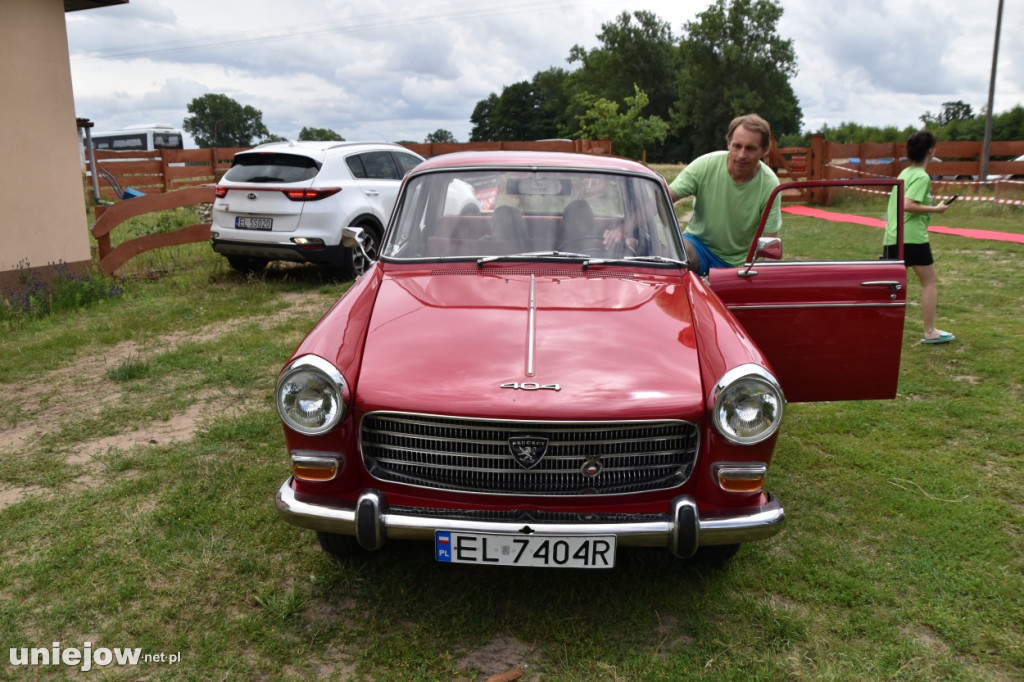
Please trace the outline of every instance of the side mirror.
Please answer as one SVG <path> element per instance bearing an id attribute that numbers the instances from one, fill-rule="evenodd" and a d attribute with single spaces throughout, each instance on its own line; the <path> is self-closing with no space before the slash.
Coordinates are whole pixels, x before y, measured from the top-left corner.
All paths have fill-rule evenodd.
<path id="1" fill-rule="evenodd" d="M 752 277 L 758 273 L 752 270 L 753 266 L 759 259 L 778 260 L 782 259 L 782 243 L 780 238 L 776 237 L 759 237 L 753 258 L 743 271 L 738 273 L 740 277 Z"/>
<path id="2" fill-rule="evenodd" d="M 342 246 L 349 248 L 358 248 L 364 260 L 361 268 L 356 261 L 355 254 L 353 254 L 353 264 L 356 270 L 357 277 L 362 275 L 362 271 L 372 263 L 375 259 L 367 250 L 368 244 L 376 256 L 376 250 L 369 236 L 363 228 L 352 226 L 342 227 Z"/>
<path id="3" fill-rule="evenodd" d="M 781 260 L 783 255 L 782 240 L 777 237 L 760 237 L 755 251 L 754 260 L 761 258 L 771 260 Z"/>
<path id="4" fill-rule="evenodd" d="M 361 227 L 348 226 L 342 228 L 342 246 L 349 248 L 359 247 L 362 251 L 365 238 L 365 232 Z"/>

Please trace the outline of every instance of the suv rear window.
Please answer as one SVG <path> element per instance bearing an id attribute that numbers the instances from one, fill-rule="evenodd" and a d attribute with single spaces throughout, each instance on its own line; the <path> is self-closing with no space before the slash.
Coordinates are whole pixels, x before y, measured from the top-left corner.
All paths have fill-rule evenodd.
<path id="1" fill-rule="evenodd" d="M 264 183 L 289 183 L 306 181 L 316 176 L 320 169 L 320 164 L 310 157 L 279 153 L 252 153 L 235 155 L 232 166 L 225 175 L 223 179 L 235 182 Z"/>

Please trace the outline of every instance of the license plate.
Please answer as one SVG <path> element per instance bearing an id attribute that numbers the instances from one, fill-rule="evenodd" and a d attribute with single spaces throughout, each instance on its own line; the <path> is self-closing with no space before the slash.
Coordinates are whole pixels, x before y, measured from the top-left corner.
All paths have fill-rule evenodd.
<path id="1" fill-rule="evenodd" d="M 535 536 L 435 531 L 435 554 L 437 561 L 449 563 L 466 563 L 505 566 L 513 566 L 600 569 L 614 567 L 616 542 L 615 536 Z"/>
<path id="2" fill-rule="evenodd" d="M 236 217 L 235 222 L 235 227 L 241 229 L 264 230 L 268 231 L 272 229 L 273 218 L 257 217 Z"/>

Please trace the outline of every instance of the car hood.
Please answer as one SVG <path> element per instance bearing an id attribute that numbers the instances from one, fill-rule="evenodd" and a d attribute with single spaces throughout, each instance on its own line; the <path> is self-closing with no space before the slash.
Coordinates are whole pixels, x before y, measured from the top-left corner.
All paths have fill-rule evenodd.
<path id="1" fill-rule="evenodd" d="M 364 411 L 384 409 L 475 417 L 558 420 L 667 418 L 697 420 L 702 416 L 704 402 L 690 308 L 681 278 L 597 269 L 531 273 L 522 269 L 479 270 L 474 267 L 435 274 L 399 272 L 383 276 L 367 334 L 356 393 L 357 406 Z"/>

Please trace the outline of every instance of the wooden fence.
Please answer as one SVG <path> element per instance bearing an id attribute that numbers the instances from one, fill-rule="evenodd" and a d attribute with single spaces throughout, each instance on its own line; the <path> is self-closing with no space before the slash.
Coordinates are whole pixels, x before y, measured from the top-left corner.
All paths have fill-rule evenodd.
<path id="1" fill-rule="evenodd" d="M 98 190 L 101 200 L 110 204 L 99 203 L 95 209 L 96 221 L 90 229 L 98 244 L 101 270 L 109 276 L 131 258 L 152 249 L 209 240 L 211 222 L 201 222 L 171 232 L 148 235 L 126 241 L 113 248 L 110 233 L 125 220 L 150 212 L 214 202 L 214 184 L 230 166 L 235 153 L 249 148 L 209 148 L 190 150 L 162 150 L 147 152 L 128 151 L 120 152 L 96 150 L 97 184 L 93 184 L 93 170 L 87 160 L 86 167 L 87 191 L 91 194 Z M 611 154 L 611 143 L 606 139 L 597 141 L 581 140 L 555 140 L 535 142 L 460 143 L 446 144 L 406 144 L 409 149 L 426 157 L 466 150 L 539 150 L 597 154 Z M 113 185 L 105 177 L 108 173 L 122 190 L 130 187 L 143 195 L 121 202 Z"/>
<path id="2" fill-rule="evenodd" d="M 235 153 L 249 148 L 208 148 L 184 150 L 161 150 L 145 152 L 95 150 L 95 157 L 99 175 L 97 179 L 101 201 L 114 201 L 119 198 L 110 182 L 102 176 L 108 172 L 122 189 L 130 187 L 145 194 L 164 193 L 187 187 L 215 183 L 230 166 Z M 461 151 L 522 150 L 557 151 L 596 154 L 611 154 L 611 140 L 554 140 L 530 142 L 503 142 L 408 144 L 403 146 L 425 157 Z M 93 195 L 91 164 L 86 160 L 87 191 Z"/>
<path id="3" fill-rule="evenodd" d="M 98 170 L 109 172 L 121 188 L 130 187 L 142 192 L 144 196 L 96 208 L 97 221 L 90 230 L 99 243 L 100 267 L 109 275 L 132 257 L 153 248 L 209 240 L 210 222 L 200 223 L 168 233 L 145 236 L 111 247 L 110 232 L 123 221 L 148 212 L 212 202 L 214 184 L 229 167 L 235 153 L 247 148 L 216 148 L 210 149 L 127 152 L 95 151 Z M 876 143 L 842 144 L 825 141 L 822 135 L 812 135 L 811 146 L 779 148 L 773 143 L 767 161 L 783 182 L 839 179 L 860 176 L 894 177 L 907 166 L 904 143 Z M 612 154 L 610 140 L 550 140 L 538 142 L 507 142 L 408 144 L 407 148 L 426 157 L 462 151 L 536 150 L 599 154 Z M 980 174 L 982 142 L 939 142 L 935 154 L 942 160 L 929 163 L 929 173 L 967 183 Z M 1024 161 L 1003 161 L 1024 154 L 1024 141 L 991 142 L 989 175 L 1024 175 Z M 802 186 L 785 192 L 782 201 L 831 204 L 833 188 L 806 188 Z M 100 178 L 100 197 L 107 201 L 117 200 L 117 196 L 111 185 Z M 91 170 L 88 166 L 87 182 L 91 182 Z"/>
<path id="4" fill-rule="evenodd" d="M 129 219 L 146 213 L 214 202 L 214 185 L 190 187 L 166 193 L 150 194 L 114 204 L 101 213 L 91 228 L 91 233 L 98 243 L 99 266 L 105 274 L 110 275 L 131 258 L 147 251 L 162 247 L 206 241 L 210 239 L 210 222 L 201 222 L 169 232 L 150 234 L 125 241 L 112 248 L 110 234 L 117 226 Z"/>
<path id="5" fill-rule="evenodd" d="M 1000 201 L 1000 194 L 1019 199 L 1024 187 L 1020 183 L 991 179 L 995 177 L 1024 176 L 1024 161 L 1011 160 L 1024 154 L 1024 141 L 999 141 L 990 143 L 990 158 L 987 181 L 980 181 L 983 146 L 982 141 L 939 141 L 936 146 L 935 158 L 928 165 L 928 173 L 934 178 L 933 185 L 953 187 L 950 193 L 956 192 L 966 196 L 984 194 L 984 199 Z M 911 163 L 906 157 L 906 143 L 836 143 L 812 139 L 811 154 L 813 158 L 816 144 L 820 149 L 820 158 L 817 162 L 819 177 L 825 179 L 895 177 Z M 812 192 L 809 200 L 814 203 L 829 205 L 832 200 L 832 190 Z M 1021 203 L 1012 199 L 1012 203 Z"/>
<path id="6" fill-rule="evenodd" d="M 829 165 L 841 165 L 863 172 L 890 177 L 895 177 L 908 166 L 905 143 L 876 143 L 842 144 L 825 142 L 825 163 Z M 928 164 L 929 174 L 946 178 L 968 180 L 980 175 L 983 142 L 978 141 L 939 141 L 936 146 L 936 158 Z M 1024 141 L 997 141 L 990 144 L 990 161 L 988 171 L 989 176 L 1010 175 L 1024 175 L 1024 161 L 1001 160 L 1024 155 Z"/>
<path id="7" fill-rule="evenodd" d="M 122 189 L 130 187 L 147 195 L 165 193 L 189 187 L 206 184 L 215 184 L 217 180 L 230 166 L 235 153 L 246 148 L 208 148 L 204 149 L 141 151 L 94 151 L 96 164 L 100 174 L 97 178 L 100 198 L 105 201 L 116 201 L 118 198 L 112 186 L 103 176 L 105 171 L 110 174 Z M 86 181 L 88 194 L 93 195 L 92 167 L 86 158 Z"/>

